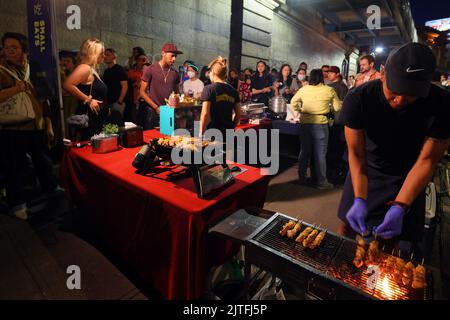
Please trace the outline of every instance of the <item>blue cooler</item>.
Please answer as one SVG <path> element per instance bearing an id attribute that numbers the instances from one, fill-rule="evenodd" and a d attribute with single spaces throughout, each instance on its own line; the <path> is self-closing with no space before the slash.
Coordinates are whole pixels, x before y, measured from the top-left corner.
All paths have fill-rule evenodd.
<path id="1" fill-rule="evenodd" d="M 169 136 L 173 136 L 176 129 L 185 129 L 193 131 L 194 127 L 194 121 L 200 121 L 201 105 L 181 107 L 176 108 L 166 105 L 160 107 L 160 133 Z"/>
<path id="2" fill-rule="evenodd" d="M 172 136 L 174 132 L 175 128 L 174 122 L 175 120 L 175 108 L 165 105 L 160 107 L 160 133 L 166 135 Z"/>

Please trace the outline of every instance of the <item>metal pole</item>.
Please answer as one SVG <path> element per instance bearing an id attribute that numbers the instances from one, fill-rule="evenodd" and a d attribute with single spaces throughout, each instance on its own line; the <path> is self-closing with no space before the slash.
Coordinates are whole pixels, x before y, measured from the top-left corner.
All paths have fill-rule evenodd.
<path id="1" fill-rule="evenodd" d="M 58 87 L 57 90 L 59 104 L 60 112 L 60 118 L 61 132 L 63 139 L 66 137 L 65 126 L 65 120 L 62 93 L 61 72 L 59 63 L 58 59 L 59 55 L 58 48 L 57 33 L 56 28 L 57 30 L 56 19 L 56 9 L 55 0 L 49 0 L 50 4 L 52 31 L 53 54 L 55 59 L 56 68 L 57 76 L 56 78 Z"/>

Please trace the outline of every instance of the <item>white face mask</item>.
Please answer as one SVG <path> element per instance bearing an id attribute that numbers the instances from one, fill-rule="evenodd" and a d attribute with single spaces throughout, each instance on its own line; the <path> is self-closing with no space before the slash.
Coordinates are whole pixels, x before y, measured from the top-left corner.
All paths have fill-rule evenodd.
<path id="1" fill-rule="evenodd" d="M 190 79 L 194 78 L 196 74 L 196 73 L 192 71 L 188 71 L 187 74 Z"/>
<path id="2" fill-rule="evenodd" d="M 300 74 L 299 73 L 298 78 L 300 81 L 304 81 L 306 77 L 305 75 Z"/>

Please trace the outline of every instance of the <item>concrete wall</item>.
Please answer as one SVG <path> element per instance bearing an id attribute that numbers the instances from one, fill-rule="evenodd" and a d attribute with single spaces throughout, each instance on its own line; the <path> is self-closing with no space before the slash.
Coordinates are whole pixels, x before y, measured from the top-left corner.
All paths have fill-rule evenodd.
<path id="1" fill-rule="evenodd" d="M 17 32 L 25 34 L 27 33 L 26 3 L 26 0 L 17 0 L 13 1 L 7 0 L 0 0 L 0 34 L 3 34 L 5 32 Z"/>
<path id="2" fill-rule="evenodd" d="M 104 41 L 106 46 L 115 48 L 119 53 L 118 63 L 125 63 L 132 47 L 139 46 L 143 47 L 149 55 L 159 55 L 163 44 L 168 41 L 173 41 L 184 54 L 179 56 L 179 63 L 189 58 L 201 65 L 206 64 L 217 55 L 229 56 L 229 44 L 231 0 L 94 0 L 56 0 L 56 9 L 58 45 L 60 49 L 78 50 L 82 41 L 89 37 L 97 37 Z M 26 0 L 0 0 L 0 32 L 11 31 L 26 33 Z M 78 5 L 81 9 L 81 30 L 68 30 L 66 26 L 67 15 L 66 10 L 69 5 Z"/>
<path id="3" fill-rule="evenodd" d="M 271 67 L 280 68 L 283 63 L 289 63 L 295 72 L 301 61 L 307 62 L 309 70 L 320 67 L 324 64 L 341 66 L 346 53 L 349 49 L 337 34 L 330 34 L 325 31 L 323 18 L 311 7 L 302 5 L 294 7 L 289 6 L 290 1 L 274 12 L 256 0 L 244 0 L 244 20 L 242 68 L 249 67 L 255 68 L 256 62 L 261 59 L 267 61 Z"/>
<path id="4" fill-rule="evenodd" d="M 271 55 L 272 59 L 271 66 L 281 67 L 282 63 L 289 63 L 295 71 L 303 60 L 308 64 L 308 70 L 319 68 L 324 64 L 331 65 L 335 65 L 341 67 L 345 54 L 345 49 L 339 46 L 328 38 L 315 32 L 305 25 L 295 24 L 292 20 L 288 20 L 279 15 L 274 15 L 273 40 L 271 51 Z"/>
<path id="5" fill-rule="evenodd" d="M 231 0 L 95 0 L 95 5 L 93 0 L 56 0 L 56 7 L 58 43 L 60 49 L 77 50 L 84 39 L 94 36 L 104 41 L 107 47 L 114 47 L 119 53 L 119 63 L 124 64 L 133 46 L 141 46 L 150 54 L 159 55 L 163 42 L 172 41 L 185 53 L 179 57 L 178 63 L 190 58 L 200 65 L 204 65 L 217 55 L 229 56 Z M 244 12 L 242 68 L 249 67 L 255 68 L 257 60 L 262 59 L 268 61 L 271 66 L 280 67 L 282 63 L 289 62 L 295 70 L 301 61 L 307 61 L 310 70 L 325 64 L 341 66 L 347 48 L 338 35 L 325 32 L 323 19 L 310 7 L 301 5 L 295 8 L 284 5 L 276 13 L 255 0 L 244 0 Z M 0 0 L 0 32 L 11 31 L 26 33 L 26 0 Z M 81 30 L 68 30 L 66 26 L 67 13 L 66 8 L 73 3 L 81 7 Z"/>

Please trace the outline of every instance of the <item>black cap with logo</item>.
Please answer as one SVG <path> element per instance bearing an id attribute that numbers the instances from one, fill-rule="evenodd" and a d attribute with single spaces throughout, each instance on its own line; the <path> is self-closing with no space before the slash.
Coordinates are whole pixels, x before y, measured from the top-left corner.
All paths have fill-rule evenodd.
<path id="1" fill-rule="evenodd" d="M 392 51 L 387 59 L 385 69 L 385 75 L 387 83 L 387 87 L 396 94 L 420 97 L 427 97 L 429 93 L 432 78 L 436 68 L 436 60 L 432 51 L 425 45 L 417 43 L 409 43 Z"/>

